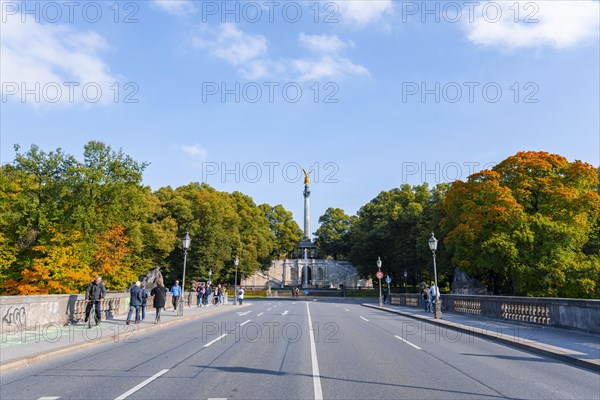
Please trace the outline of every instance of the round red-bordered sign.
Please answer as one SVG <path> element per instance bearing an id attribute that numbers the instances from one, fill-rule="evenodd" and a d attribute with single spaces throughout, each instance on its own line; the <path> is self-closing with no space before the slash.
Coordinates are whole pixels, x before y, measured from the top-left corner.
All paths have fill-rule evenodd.
<path id="1" fill-rule="evenodd" d="M 384 275 L 383 272 L 379 271 L 376 273 L 376 277 L 379 279 L 382 279 Z"/>

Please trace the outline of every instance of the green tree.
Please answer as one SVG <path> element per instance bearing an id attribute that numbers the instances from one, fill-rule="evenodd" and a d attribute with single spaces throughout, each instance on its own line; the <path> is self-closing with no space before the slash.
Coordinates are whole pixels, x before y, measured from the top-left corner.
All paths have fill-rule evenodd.
<path id="1" fill-rule="evenodd" d="M 328 208 L 325 212 L 319 219 L 320 226 L 315 233 L 317 245 L 322 256 L 331 256 L 335 259 L 346 259 L 350 252 L 351 247 L 350 242 L 350 234 L 353 217 L 348 216 L 341 208 Z"/>

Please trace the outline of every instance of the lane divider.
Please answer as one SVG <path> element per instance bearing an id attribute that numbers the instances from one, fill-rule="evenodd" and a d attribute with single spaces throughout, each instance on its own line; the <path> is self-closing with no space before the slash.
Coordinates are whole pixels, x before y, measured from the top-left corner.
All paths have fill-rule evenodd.
<path id="1" fill-rule="evenodd" d="M 130 396 L 132 394 L 136 392 L 150 383 L 170 370 L 168 369 L 164 369 L 159 372 L 151 377 L 147 379 L 133 388 L 119 396 L 114 400 L 123 400 Z"/>
<path id="2" fill-rule="evenodd" d="M 360 317 L 360 318 L 367 322 L 369 322 L 369 320 L 361 316 Z"/>
<path id="3" fill-rule="evenodd" d="M 421 348 L 408 341 L 397 335 L 395 335 L 396 338 L 405 343 L 409 345 L 418 350 L 422 350 Z"/>
<path id="4" fill-rule="evenodd" d="M 206 344 L 202 347 L 206 348 L 210 346 L 224 337 L 228 335 L 227 333 L 226 333 Z"/>
<path id="5" fill-rule="evenodd" d="M 246 321 L 240 324 L 240 326 L 243 326 L 251 321 L 252 320 L 246 320 Z"/>
<path id="6" fill-rule="evenodd" d="M 312 371 L 313 376 L 314 396 L 315 400 L 323 400 L 323 396 L 322 392 L 319 369 L 314 336 L 314 330 L 310 313 L 309 307 L 309 303 L 306 303 L 307 313 L 308 317 L 309 333 L 309 337 L 311 353 Z"/>

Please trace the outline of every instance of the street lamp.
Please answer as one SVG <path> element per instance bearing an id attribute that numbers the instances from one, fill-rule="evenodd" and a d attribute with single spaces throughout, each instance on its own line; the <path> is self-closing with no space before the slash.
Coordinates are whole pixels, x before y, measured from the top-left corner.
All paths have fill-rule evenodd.
<path id="1" fill-rule="evenodd" d="M 382 262 L 380 259 L 380 257 L 378 257 L 377 264 L 376 262 L 378 269 L 378 274 L 377 274 L 379 281 L 379 307 L 383 307 L 382 298 L 381 278 L 382 277 L 381 270 Z"/>
<path id="2" fill-rule="evenodd" d="M 437 247 L 437 240 L 434 236 L 433 231 L 428 242 L 430 250 L 431 250 L 433 255 L 434 275 L 435 293 L 436 297 L 435 302 L 434 315 L 436 319 L 442 318 L 441 303 L 441 295 L 439 290 L 437 278 L 436 259 L 436 254 L 435 254 Z"/>
<path id="3" fill-rule="evenodd" d="M 237 255 L 234 261 L 235 269 L 234 294 L 234 300 L 233 305 L 237 305 L 237 276 L 239 261 L 239 260 Z"/>
<path id="4" fill-rule="evenodd" d="M 405 290 L 405 294 L 407 294 L 407 272 L 405 269 L 404 274 L 404 280 Z"/>
<path id="5" fill-rule="evenodd" d="M 184 252 L 184 256 L 183 275 L 181 291 L 179 304 L 179 308 L 178 315 L 183 316 L 184 299 L 185 283 L 186 268 L 187 252 L 189 250 L 191 243 L 191 239 L 187 230 L 185 236 L 182 240 L 182 245 Z"/>

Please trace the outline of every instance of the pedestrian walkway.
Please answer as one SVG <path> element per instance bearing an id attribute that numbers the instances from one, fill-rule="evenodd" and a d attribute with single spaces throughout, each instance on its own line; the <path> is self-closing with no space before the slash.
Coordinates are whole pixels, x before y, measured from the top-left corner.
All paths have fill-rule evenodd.
<path id="1" fill-rule="evenodd" d="M 145 321 L 135 324 L 126 325 L 126 315 L 121 315 L 109 320 L 104 320 L 99 324 L 88 328 L 88 324 L 82 322 L 70 325 L 52 324 L 40 326 L 35 330 L 18 332 L 2 331 L 0 341 L 0 372 L 24 366 L 59 355 L 102 343 L 135 341 L 135 336 L 142 332 L 157 329 L 184 321 L 192 320 L 203 316 L 243 307 L 251 305 L 235 306 L 230 303 L 220 306 L 211 305 L 207 307 L 186 306 L 183 311 L 183 316 L 177 316 L 177 312 L 171 309 L 161 311 L 161 323 L 155 324 L 154 320 L 155 314 L 154 310 L 147 312 Z"/>
<path id="2" fill-rule="evenodd" d="M 441 319 L 435 319 L 432 313 L 427 312 L 420 308 L 402 306 L 386 304 L 380 309 L 378 305 L 365 303 L 363 306 L 386 311 L 447 327 L 448 328 L 471 333 L 475 335 L 517 347 L 539 354 L 559 359 L 570 364 L 594 370 L 600 372 L 600 336 L 577 331 L 524 323 L 513 321 L 499 320 L 471 315 L 451 313 L 444 313 Z"/>

